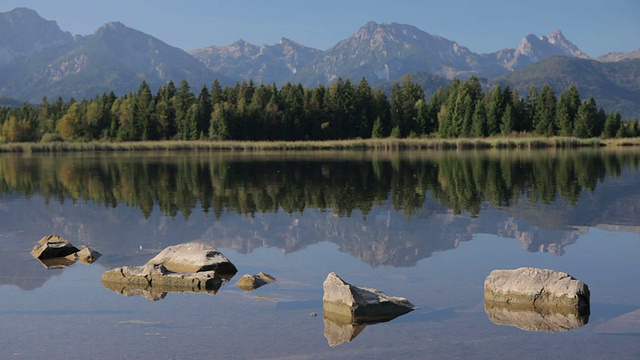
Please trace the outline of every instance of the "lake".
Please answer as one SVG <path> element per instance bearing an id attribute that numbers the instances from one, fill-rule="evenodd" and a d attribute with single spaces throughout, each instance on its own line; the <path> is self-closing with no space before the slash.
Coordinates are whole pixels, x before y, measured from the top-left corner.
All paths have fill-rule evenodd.
<path id="1" fill-rule="evenodd" d="M 639 149 L 597 149 L 557 150 L 269 152 L 14 154 L 0 155 L 0 359 L 365 359 L 381 358 L 426 359 L 640 359 L 640 178 L 640 153 Z M 526 266 L 565 271 L 590 286 L 591 314 L 576 326 L 558 327 L 547 325 L 544 313 L 533 321 L 505 320 L 485 309 L 483 283 L 493 269 L 513 269 Z M 167 246 L 196 241 L 214 245 L 238 267 L 237 275 L 214 293 L 162 292 L 124 295 L 103 285 L 101 274 L 116 267 L 142 265 Z M 322 283 L 331 271 L 356 286 L 373 287 L 390 295 L 403 296 L 420 308 L 388 322 L 373 324 L 339 324 L 323 317 Z M 48 234 L 59 234 L 77 246 L 85 244 L 103 255 L 95 263 L 48 269 L 29 253 L 38 240 Z M 242 275 L 262 272 L 273 275 L 277 281 L 246 293 L 234 284 Z"/>

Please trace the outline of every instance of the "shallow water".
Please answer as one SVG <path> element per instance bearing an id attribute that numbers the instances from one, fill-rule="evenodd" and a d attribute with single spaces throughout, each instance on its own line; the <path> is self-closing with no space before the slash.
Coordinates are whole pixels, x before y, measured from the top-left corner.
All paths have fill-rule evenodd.
<path id="1" fill-rule="evenodd" d="M 536 359 L 541 358 L 636 359 L 640 357 L 640 287 L 635 285 L 640 274 L 640 178 L 637 151 L 579 151 L 462 152 L 384 154 L 360 152 L 336 153 L 69 155 L 52 156 L 2 155 L 0 165 L 0 358 L 50 359 L 125 358 L 129 359 L 304 358 Z M 585 326 L 557 332 L 528 331 L 492 322 L 484 308 L 483 283 L 490 270 L 522 267 L 531 266 L 565 271 L 588 284 L 591 291 L 591 313 Z M 124 296 L 105 287 L 99 280 L 103 272 L 118 266 L 143 264 L 165 246 L 198 240 L 215 245 L 237 266 L 239 273 L 215 294 L 167 293 L 162 300 L 150 301 L 141 296 Z M 377 288 L 391 295 L 403 296 L 421 308 L 388 322 L 364 326 L 342 326 L 343 338 L 326 338 L 324 329 L 335 326 L 322 317 L 322 281 L 332 270 L 353 285 Z M 38 239 L 55 232 L 77 245 L 86 244 L 104 255 L 90 266 L 78 263 L 64 269 L 48 270 L 28 253 Z M 242 274 L 262 271 L 273 275 L 278 281 L 247 293 L 234 286 Z"/>

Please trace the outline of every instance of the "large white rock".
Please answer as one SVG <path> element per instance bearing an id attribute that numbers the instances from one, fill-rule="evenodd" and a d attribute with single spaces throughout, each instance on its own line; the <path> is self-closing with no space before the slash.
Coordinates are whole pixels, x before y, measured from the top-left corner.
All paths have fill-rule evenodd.
<path id="1" fill-rule="evenodd" d="M 581 309 L 589 309 L 590 293 L 587 285 L 566 273 L 552 270 L 525 267 L 513 270 L 493 270 L 486 279 L 484 285 L 485 301 L 500 302 L 508 303 L 512 306 L 519 304 L 525 306 Z"/>
<path id="2" fill-rule="evenodd" d="M 236 267 L 230 262 L 228 258 L 218 251 L 214 246 L 201 243 L 187 243 L 179 245 L 171 246 L 166 248 L 153 258 L 147 262 L 147 265 L 153 265 L 162 264 L 167 269 L 174 272 L 187 272 L 192 273 L 212 270 L 219 274 L 235 274 L 237 271 Z"/>
<path id="3" fill-rule="evenodd" d="M 324 311 L 340 315 L 347 321 L 361 322 L 389 320 L 414 310 L 415 306 L 406 299 L 402 297 L 390 296 L 376 289 L 356 287 L 346 282 L 333 272 L 328 275 L 323 284 L 324 295 L 323 298 L 323 307 Z"/>

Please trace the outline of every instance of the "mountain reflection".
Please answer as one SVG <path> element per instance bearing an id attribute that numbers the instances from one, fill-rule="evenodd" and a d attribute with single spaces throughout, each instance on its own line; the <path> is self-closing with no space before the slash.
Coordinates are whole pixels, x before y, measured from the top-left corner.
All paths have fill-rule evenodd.
<path id="1" fill-rule="evenodd" d="M 42 235 L 56 233 L 75 242 L 88 244 L 105 255 L 98 263 L 108 268 L 143 263 L 163 247 L 187 241 L 204 241 L 245 254 L 261 247 L 275 247 L 291 253 L 325 241 L 337 244 L 340 250 L 371 265 L 412 266 L 436 252 L 453 249 L 480 233 L 518 239 L 527 251 L 561 254 L 592 226 L 599 226 L 609 230 L 638 231 L 640 194 L 639 152 L 635 149 L 619 150 L 582 149 L 578 150 L 518 150 L 423 152 L 208 153 L 88 154 L 46 155 L 1 155 L 0 163 L 0 225 L 4 230 L 3 246 L 27 252 Z M 0 263 L 13 264 L 18 261 L 10 250 L 0 252 Z M 8 278 L 13 271 L 12 266 L 0 270 L 5 277 L 0 283 L 18 283 Z M 40 284 L 21 284 L 22 288 L 35 288 Z"/>

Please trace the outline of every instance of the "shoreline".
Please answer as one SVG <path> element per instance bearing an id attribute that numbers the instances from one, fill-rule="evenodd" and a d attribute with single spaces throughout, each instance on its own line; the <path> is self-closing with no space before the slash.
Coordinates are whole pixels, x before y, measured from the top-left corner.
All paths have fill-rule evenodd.
<path id="1" fill-rule="evenodd" d="M 209 141 L 205 140 L 183 141 L 176 140 L 158 141 L 112 142 L 101 141 L 89 142 L 10 143 L 0 145 L 0 153 L 53 153 L 76 152 L 118 152 L 141 151 L 293 151 L 316 150 L 382 150 L 387 151 L 410 150 L 467 150 L 496 148 L 501 149 L 529 149 L 638 146 L 640 146 L 640 138 L 606 139 L 595 138 L 583 139 L 568 137 L 495 137 L 489 138 L 427 139 L 398 139 L 394 138 L 374 139 L 311 141 Z"/>

